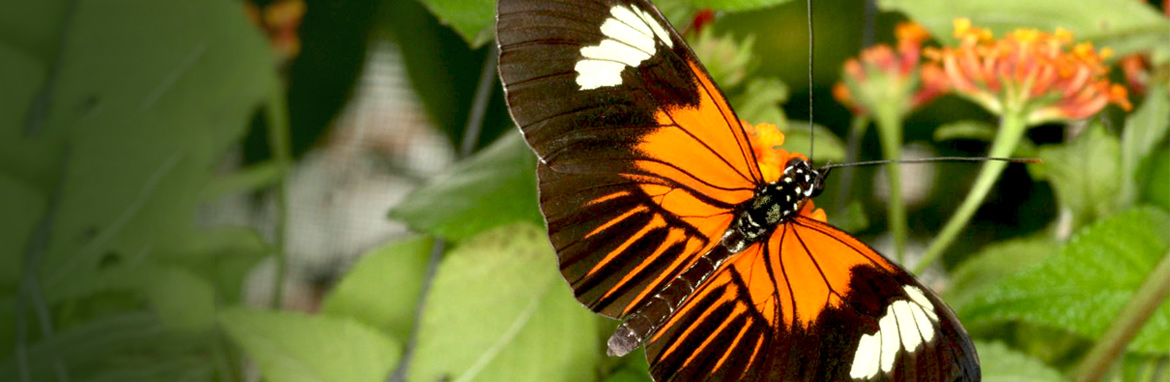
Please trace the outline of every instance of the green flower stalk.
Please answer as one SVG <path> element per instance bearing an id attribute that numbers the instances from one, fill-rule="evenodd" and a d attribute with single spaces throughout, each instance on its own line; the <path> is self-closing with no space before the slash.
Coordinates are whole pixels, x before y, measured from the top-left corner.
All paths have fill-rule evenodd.
<path id="1" fill-rule="evenodd" d="M 885 44 L 876 45 L 861 52 L 859 57 L 846 62 L 843 72 L 843 81 L 834 87 L 834 97 L 852 110 L 855 116 L 854 130 L 851 134 L 861 135 L 864 124 L 857 123 L 872 118 L 878 127 L 883 156 L 887 160 L 897 160 L 901 158 L 902 134 L 904 117 L 911 111 L 935 98 L 946 90 L 946 83 L 940 70 L 936 67 L 923 67 L 920 62 L 921 43 L 929 37 L 924 29 L 914 23 L 903 23 L 897 27 L 898 46 L 896 50 Z M 895 240 L 895 257 L 899 263 L 904 262 L 904 251 L 907 232 L 906 210 L 902 198 L 900 167 L 897 163 L 886 164 L 890 195 L 887 205 L 888 224 Z"/>

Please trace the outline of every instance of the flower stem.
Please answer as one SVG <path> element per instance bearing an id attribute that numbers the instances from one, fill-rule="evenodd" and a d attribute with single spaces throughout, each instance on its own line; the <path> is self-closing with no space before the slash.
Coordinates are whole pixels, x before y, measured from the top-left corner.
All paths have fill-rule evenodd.
<path id="1" fill-rule="evenodd" d="M 924 256 L 914 269 L 914 273 L 919 274 L 924 270 L 946 250 L 956 237 L 960 230 L 964 228 L 982 203 L 1001 173 L 1006 168 L 1007 162 L 995 161 L 984 162 L 972 188 L 958 209 L 928 248 Z M 1026 127 L 1023 111 L 1016 109 L 1007 109 L 1001 117 L 999 131 L 991 145 L 988 156 L 993 157 L 1007 157 L 1014 151 L 1024 134 Z"/>
<path id="2" fill-rule="evenodd" d="M 898 263 L 904 264 L 904 252 L 907 228 L 906 211 L 902 196 L 900 165 L 896 163 L 887 163 L 886 167 L 889 193 L 887 204 L 887 224 L 894 237 L 895 248 L 894 249 L 895 257 Z M 885 104 L 891 107 L 878 107 L 875 111 L 875 119 L 882 148 L 883 159 L 893 161 L 901 158 L 902 132 L 902 115 L 899 107 L 895 107 L 889 103 L 879 103 L 879 106 Z"/>
<path id="3" fill-rule="evenodd" d="M 1073 381 L 1078 382 L 1096 381 L 1101 378 L 1117 358 L 1127 344 L 1132 340 L 1139 330 L 1155 311 L 1170 295 L 1170 253 L 1167 253 L 1125 306 L 1120 313 L 1073 374 Z"/>

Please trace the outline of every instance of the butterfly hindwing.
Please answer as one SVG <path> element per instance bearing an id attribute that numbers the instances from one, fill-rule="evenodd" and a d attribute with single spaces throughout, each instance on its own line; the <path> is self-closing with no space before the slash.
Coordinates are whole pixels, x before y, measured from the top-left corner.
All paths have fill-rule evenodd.
<path id="1" fill-rule="evenodd" d="M 932 292 L 913 277 L 859 241 L 829 225 L 802 216 L 777 228 L 768 242 L 756 244 L 725 264 L 676 311 L 674 316 L 650 338 L 646 351 L 656 381 L 740 380 L 753 381 L 977 381 L 980 377 L 976 353 L 966 334 L 949 308 Z"/>
<path id="2" fill-rule="evenodd" d="M 500 49 L 500 71 L 512 115 L 540 160 L 538 172 L 542 209 L 565 276 L 581 301 L 594 310 L 611 317 L 621 317 L 633 311 L 715 245 L 730 223 L 732 208 L 751 197 L 761 177 L 745 133 L 724 98 L 690 50 L 662 15 L 648 1 L 562 1 L 502 0 L 498 6 L 497 32 Z"/>

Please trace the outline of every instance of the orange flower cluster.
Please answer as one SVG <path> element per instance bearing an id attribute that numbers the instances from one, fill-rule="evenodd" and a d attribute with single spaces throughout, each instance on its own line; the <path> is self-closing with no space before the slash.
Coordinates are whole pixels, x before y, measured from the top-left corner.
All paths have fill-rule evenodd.
<path id="1" fill-rule="evenodd" d="M 780 147 L 784 142 L 785 137 L 776 125 L 768 123 L 754 125 L 746 121 L 740 121 L 747 133 L 754 154 L 764 180 L 769 183 L 778 181 L 787 162 L 793 158 L 807 159 L 801 154 L 788 151 Z M 801 209 L 800 214 L 820 221 L 827 222 L 827 218 L 823 209 L 816 208 L 812 200 L 807 200 Z"/>
<path id="2" fill-rule="evenodd" d="M 1102 61 L 1112 53 L 1107 49 L 1096 51 L 1090 43 L 1072 44 L 1072 34 L 1059 28 L 1053 34 L 1032 29 L 1018 29 L 1001 39 L 995 39 L 989 30 L 973 27 L 969 19 L 957 19 L 954 24 L 959 46 L 954 48 L 927 49 L 925 53 L 933 62 L 930 66 L 941 65 L 947 80 L 955 92 L 998 114 L 1011 110 L 1023 114 L 1028 125 L 1061 120 L 1083 119 L 1097 113 L 1110 102 L 1127 110 L 1131 108 L 1125 88 L 1109 82 L 1105 76 L 1108 70 Z"/>
<path id="3" fill-rule="evenodd" d="M 833 97 L 859 115 L 868 114 L 880 102 L 896 101 L 902 103 L 898 107 L 903 114 L 933 100 L 947 90 L 947 84 L 944 73 L 936 66 L 920 66 L 921 44 L 929 38 L 928 32 L 916 23 L 900 23 L 894 31 L 898 41 L 896 49 L 884 44 L 879 44 L 863 50 L 858 58 L 850 58 L 844 65 L 844 80 L 833 88 Z"/>

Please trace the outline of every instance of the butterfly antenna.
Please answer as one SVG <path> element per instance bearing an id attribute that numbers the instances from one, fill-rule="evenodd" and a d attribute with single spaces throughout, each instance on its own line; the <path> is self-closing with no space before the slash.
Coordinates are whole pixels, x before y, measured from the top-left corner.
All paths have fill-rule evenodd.
<path id="1" fill-rule="evenodd" d="M 909 164 L 943 162 L 975 162 L 998 161 L 1013 163 L 1042 163 L 1042 160 L 1038 158 L 1013 158 L 991 157 L 934 157 L 932 158 L 910 159 L 888 160 L 878 160 L 847 163 L 833 164 L 827 164 L 820 169 L 825 170 L 842 167 L 851 167 L 877 165 L 890 163 Z"/>
<path id="2" fill-rule="evenodd" d="M 813 112 L 813 96 L 814 44 L 814 35 L 812 14 L 813 10 L 812 5 L 812 0 L 806 0 L 808 35 L 808 85 L 809 119 L 810 139 L 809 159 L 810 163 L 814 159 L 815 139 L 815 134 Z"/>

